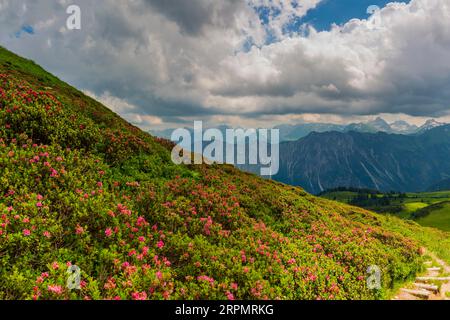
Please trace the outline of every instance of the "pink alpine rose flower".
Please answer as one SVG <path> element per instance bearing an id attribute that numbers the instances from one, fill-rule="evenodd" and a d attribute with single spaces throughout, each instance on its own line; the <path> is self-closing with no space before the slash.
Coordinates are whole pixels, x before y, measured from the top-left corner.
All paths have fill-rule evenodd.
<path id="1" fill-rule="evenodd" d="M 58 295 L 61 295 L 63 291 L 62 287 L 58 285 L 49 285 L 48 287 L 48 291 L 54 293 Z"/>

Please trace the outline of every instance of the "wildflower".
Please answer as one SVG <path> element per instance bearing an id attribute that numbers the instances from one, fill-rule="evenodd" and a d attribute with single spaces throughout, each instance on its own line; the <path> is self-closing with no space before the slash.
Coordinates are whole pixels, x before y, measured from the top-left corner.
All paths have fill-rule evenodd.
<path id="1" fill-rule="evenodd" d="M 58 175 L 58 171 L 52 168 L 51 171 L 51 177 L 57 177 Z"/>
<path id="2" fill-rule="evenodd" d="M 80 235 L 84 233 L 84 228 L 79 225 L 78 224 L 75 231 L 76 235 Z"/>
<path id="3" fill-rule="evenodd" d="M 140 216 L 141 217 L 138 217 L 136 224 L 136 225 L 140 227 L 141 226 L 145 225 L 146 223 L 146 222 L 145 218 L 144 218 Z"/>
<path id="4" fill-rule="evenodd" d="M 37 196 L 37 200 L 40 201 L 43 199 L 43 196 L 39 194 Z"/>
<path id="5" fill-rule="evenodd" d="M 160 280 L 161 280 L 163 276 L 161 271 L 157 271 L 156 273 L 156 277 Z"/>
<path id="6" fill-rule="evenodd" d="M 157 243 L 157 247 L 160 249 L 164 247 L 165 245 L 165 243 L 161 240 Z"/>
<path id="7" fill-rule="evenodd" d="M 59 269 L 59 265 L 58 262 L 54 262 L 52 263 L 52 267 L 54 270 L 58 270 Z"/>
<path id="8" fill-rule="evenodd" d="M 132 293 L 132 299 L 135 300 L 145 300 L 147 299 L 147 295 L 146 292 L 136 292 Z"/>
<path id="9" fill-rule="evenodd" d="M 44 237 L 48 238 L 52 237 L 51 236 L 50 232 L 46 231 L 44 231 L 43 234 Z"/>
<path id="10" fill-rule="evenodd" d="M 113 232 L 111 228 L 107 228 L 105 231 L 105 235 L 108 237 L 111 237 L 112 236 L 112 232 Z"/>
<path id="11" fill-rule="evenodd" d="M 227 291 L 229 292 L 226 292 L 227 299 L 231 301 L 236 299 L 234 297 L 234 296 L 231 292 Z"/>
<path id="12" fill-rule="evenodd" d="M 23 235 L 26 236 L 30 236 L 31 235 L 31 231 L 28 229 L 24 229 L 23 231 Z"/>
<path id="13" fill-rule="evenodd" d="M 113 278 L 109 278 L 107 282 L 106 283 L 105 282 L 104 289 L 108 290 L 115 289 L 116 287 L 115 279 Z"/>
<path id="14" fill-rule="evenodd" d="M 62 288 L 61 286 L 57 285 L 49 285 L 48 287 L 48 291 L 54 293 L 58 295 L 62 294 L 63 289 Z"/>
<path id="15" fill-rule="evenodd" d="M 307 279 L 308 279 L 308 280 L 313 282 L 317 280 L 318 277 L 316 275 L 310 274 Z"/>
<path id="16" fill-rule="evenodd" d="M 139 242 L 145 242 L 146 238 L 145 240 L 145 237 L 141 236 L 138 238 Z"/>
<path id="17" fill-rule="evenodd" d="M 212 286 L 214 283 L 214 279 L 205 275 L 201 275 L 203 276 L 198 276 L 197 279 L 199 281 L 204 281 L 209 282 Z"/>
<path id="18" fill-rule="evenodd" d="M 37 202 L 36 205 L 39 209 L 40 208 L 43 206 L 42 202 Z"/>

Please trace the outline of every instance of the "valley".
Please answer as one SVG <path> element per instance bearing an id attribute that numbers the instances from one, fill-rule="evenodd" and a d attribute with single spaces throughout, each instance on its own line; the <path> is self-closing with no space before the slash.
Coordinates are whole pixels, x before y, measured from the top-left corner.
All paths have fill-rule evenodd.
<path id="1" fill-rule="evenodd" d="M 280 152 L 280 170 L 272 179 L 288 184 L 303 187 L 309 192 L 317 194 L 326 190 L 341 187 L 367 188 L 388 192 L 392 190 L 404 192 L 421 192 L 426 191 L 441 181 L 448 178 L 450 171 L 450 125 L 443 125 L 428 130 L 423 133 L 415 135 L 409 135 L 389 134 L 381 132 L 375 133 L 368 133 L 352 131 L 344 133 L 338 132 L 312 133 L 306 137 L 297 141 L 281 143 L 279 148 Z"/>
<path id="2" fill-rule="evenodd" d="M 425 192 L 421 193 L 385 193 L 369 190 L 361 190 L 349 188 L 339 188 L 336 190 L 332 190 L 324 192 L 319 196 L 329 199 L 357 206 L 381 213 L 390 214 L 405 219 L 413 220 L 423 226 L 436 228 L 445 231 L 450 231 L 450 191 Z"/>

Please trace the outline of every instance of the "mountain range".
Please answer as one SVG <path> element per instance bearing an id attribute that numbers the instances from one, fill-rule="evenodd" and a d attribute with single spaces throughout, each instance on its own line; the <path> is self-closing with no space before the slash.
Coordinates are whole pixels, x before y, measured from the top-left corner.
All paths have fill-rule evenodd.
<path id="1" fill-rule="evenodd" d="M 375 189 L 382 191 L 424 191 L 450 177 L 450 125 L 439 125 L 419 132 L 413 135 L 388 134 L 384 132 L 370 133 L 352 131 L 348 132 L 336 132 L 312 133 L 306 137 L 296 141 L 280 143 L 280 171 L 273 179 L 289 184 L 303 187 L 309 192 L 318 193 L 328 189 L 339 187 L 351 187 Z"/>
<path id="2" fill-rule="evenodd" d="M 389 123 L 380 117 L 367 122 L 351 123 L 347 125 L 334 124 L 330 123 L 305 123 L 293 125 L 281 125 L 274 128 L 280 129 L 280 141 L 294 141 L 305 137 L 313 132 L 321 133 L 334 131 L 339 132 L 348 132 L 352 131 L 369 133 L 386 132 L 384 133 L 403 134 L 407 135 L 414 134 L 418 134 L 426 131 L 432 128 L 443 125 L 446 123 L 441 123 L 433 119 L 429 119 L 420 127 L 401 120 Z"/>
<path id="3" fill-rule="evenodd" d="M 313 123 L 293 125 L 284 125 L 276 127 L 280 132 L 280 171 L 271 178 L 290 185 L 301 186 L 309 192 L 316 194 L 331 188 L 342 187 L 368 188 L 385 191 L 415 192 L 446 188 L 446 179 L 450 178 L 450 168 L 448 164 L 450 143 L 448 132 L 449 125 L 430 119 L 419 127 L 403 121 L 397 121 L 390 124 L 379 117 L 372 121 L 345 125 Z M 261 173 L 259 165 L 239 164 L 239 169 L 257 174 Z M 184 149 L 193 150 L 193 145 L 183 145 Z M 218 128 L 224 133 L 228 126 L 223 125 Z M 170 136 L 172 129 L 164 132 L 165 136 Z"/>
<path id="4" fill-rule="evenodd" d="M 389 133 L 410 135 L 411 134 L 419 134 L 431 129 L 445 124 L 432 119 L 427 120 L 421 127 L 407 123 L 409 122 L 401 120 L 389 123 L 380 117 L 375 118 L 377 119 L 365 122 L 353 123 L 346 125 L 327 123 L 302 123 L 293 125 L 289 124 L 284 124 L 273 127 L 280 130 L 280 141 L 295 141 L 309 135 L 310 133 L 315 132 L 321 133 L 334 131 L 339 132 L 347 132 L 351 131 L 371 133 L 384 132 Z M 151 133 L 161 138 L 170 139 L 172 132 L 176 129 L 172 128 L 171 129 L 159 130 L 153 130 Z M 217 127 L 225 134 L 225 130 L 233 127 L 226 125 L 221 125 Z M 191 127 L 185 129 L 192 131 Z"/>

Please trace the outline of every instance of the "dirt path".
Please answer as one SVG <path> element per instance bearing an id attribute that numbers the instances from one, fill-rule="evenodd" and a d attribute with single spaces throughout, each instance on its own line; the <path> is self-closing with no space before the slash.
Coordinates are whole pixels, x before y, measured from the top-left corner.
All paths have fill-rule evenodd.
<path id="1" fill-rule="evenodd" d="M 450 299 L 447 295 L 450 293 L 450 266 L 444 261 L 440 259 L 432 252 L 425 251 L 425 254 L 429 256 L 431 260 L 424 263 L 427 269 L 427 271 L 425 275 L 416 278 L 416 282 L 408 285 L 400 289 L 397 295 L 392 300 L 450 300 Z"/>

